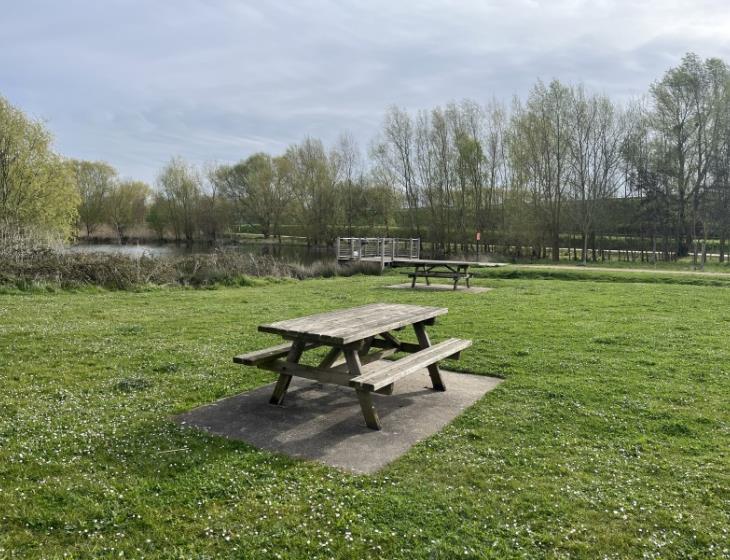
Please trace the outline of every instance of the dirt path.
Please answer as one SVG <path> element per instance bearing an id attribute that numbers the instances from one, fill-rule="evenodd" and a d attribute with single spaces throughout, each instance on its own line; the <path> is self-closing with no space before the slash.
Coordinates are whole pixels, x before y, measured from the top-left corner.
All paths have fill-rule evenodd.
<path id="1" fill-rule="evenodd" d="M 710 276 L 730 278 L 730 273 L 718 272 L 710 272 L 679 270 L 674 270 L 646 268 L 631 268 L 609 267 L 598 267 L 570 265 L 510 265 L 519 269 L 538 269 L 561 270 L 568 270 L 598 272 L 604 271 L 615 272 L 642 273 L 652 273 L 705 276 Z"/>

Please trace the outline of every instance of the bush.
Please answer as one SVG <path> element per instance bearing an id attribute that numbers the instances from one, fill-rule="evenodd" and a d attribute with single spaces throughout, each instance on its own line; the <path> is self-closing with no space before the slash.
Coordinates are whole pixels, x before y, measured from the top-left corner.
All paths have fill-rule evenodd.
<path id="1" fill-rule="evenodd" d="M 284 262 L 271 256 L 260 256 L 221 250 L 211 254 L 200 254 L 178 257 L 160 257 L 144 256 L 136 258 L 125 255 L 102 253 L 64 253 L 48 250 L 31 251 L 24 251 L 21 259 L 11 251 L 0 252 L 0 285 L 11 285 L 22 290 L 27 290 L 40 286 L 56 286 L 64 288 L 73 288 L 85 286 L 99 286 L 110 289 L 129 289 L 146 285 L 179 285 L 201 287 L 217 285 L 253 285 L 252 278 L 282 278 L 301 279 L 380 273 L 380 266 L 372 263 L 354 263 L 350 265 L 340 265 L 334 260 L 317 262 L 308 265 Z"/>

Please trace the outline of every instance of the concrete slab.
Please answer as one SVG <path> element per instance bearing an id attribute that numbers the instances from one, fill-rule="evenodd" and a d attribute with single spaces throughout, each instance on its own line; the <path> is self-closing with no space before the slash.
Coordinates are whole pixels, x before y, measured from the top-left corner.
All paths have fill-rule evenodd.
<path id="1" fill-rule="evenodd" d="M 282 407 L 267 404 L 273 388 L 272 384 L 195 409 L 174 417 L 180 424 L 199 428 L 213 434 L 246 442 L 259 448 L 299 458 L 312 460 L 355 473 L 374 473 L 406 452 L 417 442 L 435 433 L 500 383 L 501 379 L 491 377 L 442 371 L 447 391 L 437 392 L 430 389 L 430 379 L 425 369 L 396 383 L 393 395 L 373 395 L 383 427 L 379 432 L 367 428 L 354 390 L 347 387 L 320 383 L 298 378 L 293 379 Z"/>
<path id="2" fill-rule="evenodd" d="M 429 285 L 422 283 L 417 283 L 414 289 L 411 286 L 411 282 L 408 283 L 385 286 L 389 289 L 411 289 L 423 291 L 448 291 L 453 292 L 453 284 L 442 284 L 432 283 Z M 479 287 L 473 286 L 468 288 L 464 285 L 458 285 L 456 290 L 457 292 L 476 293 L 481 293 L 493 290 L 493 288 L 485 287 Z"/>

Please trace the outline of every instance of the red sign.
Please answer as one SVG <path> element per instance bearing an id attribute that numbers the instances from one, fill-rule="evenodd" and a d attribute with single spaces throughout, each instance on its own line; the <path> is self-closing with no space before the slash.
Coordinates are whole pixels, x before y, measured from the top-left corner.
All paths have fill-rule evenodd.
<path id="1" fill-rule="evenodd" d="M 481 232 L 476 232 L 476 241 L 480 241 L 481 239 Z"/>

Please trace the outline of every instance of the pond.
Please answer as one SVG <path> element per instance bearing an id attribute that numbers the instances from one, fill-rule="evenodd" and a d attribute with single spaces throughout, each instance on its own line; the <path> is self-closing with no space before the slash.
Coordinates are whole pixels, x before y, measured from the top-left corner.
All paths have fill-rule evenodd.
<path id="1" fill-rule="evenodd" d="M 304 245 L 268 243 L 252 243 L 218 246 L 211 244 L 194 244 L 190 245 L 170 243 L 156 244 L 133 243 L 125 244 L 107 244 L 80 243 L 71 245 L 66 248 L 66 252 L 74 252 L 91 253 L 96 252 L 122 254 L 137 258 L 144 255 L 151 256 L 178 256 L 194 254 L 208 254 L 220 249 L 256 255 L 270 255 L 289 262 L 297 262 L 305 264 L 310 264 L 317 261 L 334 259 L 335 253 L 334 249 L 330 247 L 308 247 Z"/>

